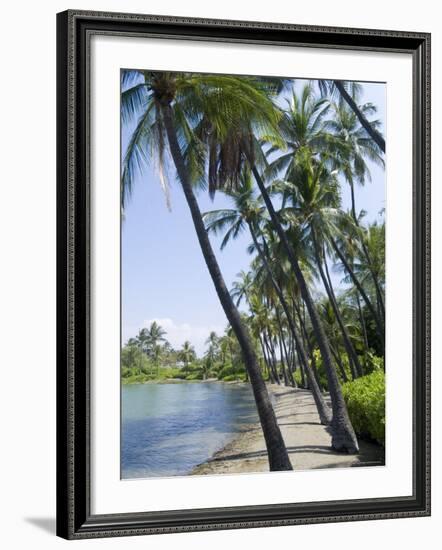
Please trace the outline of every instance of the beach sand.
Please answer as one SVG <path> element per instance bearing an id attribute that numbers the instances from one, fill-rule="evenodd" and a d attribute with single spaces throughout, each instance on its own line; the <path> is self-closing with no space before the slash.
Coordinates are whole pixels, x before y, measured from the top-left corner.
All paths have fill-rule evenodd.
<path id="1" fill-rule="evenodd" d="M 384 451 L 382 447 L 372 443 L 360 440 L 360 453 L 356 455 L 350 455 L 334 452 L 331 448 L 331 438 L 326 427 L 320 424 L 311 391 L 275 385 L 269 385 L 269 391 L 271 395 L 275 411 L 294 470 L 300 470 L 324 468 L 338 468 L 358 466 L 378 466 L 384 464 Z M 252 424 L 245 427 L 243 431 L 233 440 L 206 462 L 194 468 L 190 475 L 264 472 L 269 470 L 265 444 L 261 429 L 259 424 Z"/>

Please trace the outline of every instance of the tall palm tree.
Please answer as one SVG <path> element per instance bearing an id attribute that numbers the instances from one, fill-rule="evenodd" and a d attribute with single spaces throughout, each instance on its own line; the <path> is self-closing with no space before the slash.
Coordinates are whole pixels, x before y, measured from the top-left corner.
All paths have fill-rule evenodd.
<path id="1" fill-rule="evenodd" d="M 215 331 L 211 331 L 205 343 L 208 346 L 205 355 L 205 365 L 207 368 L 207 374 L 214 369 L 218 356 L 220 349 L 219 338 Z"/>
<path id="2" fill-rule="evenodd" d="M 298 223 L 304 223 L 309 230 L 315 259 L 324 288 L 329 298 L 342 334 L 345 348 L 355 377 L 363 374 L 360 362 L 340 313 L 333 286 L 326 276 L 324 267 L 327 261 L 323 244 L 326 240 L 328 234 L 336 232 L 337 228 L 334 219 L 339 216 L 340 198 L 339 185 L 334 172 L 330 172 L 322 161 L 318 161 L 312 154 L 309 147 L 298 150 L 296 163 L 290 174 L 291 181 L 285 182 L 284 193 L 291 207 L 285 210 L 293 214 Z"/>
<path id="3" fill-rule="evenodd" d="M 328 234 L 328 241 L 334 254 L 339 260 L 348 276 L 347 280 L 353 283 L 371 314 L 375 323 L 377 333 L 383 348 L 384 346 L 384 317 L 381 311 L 377 311 L 370 296 L 361 280 L 357 275 L 357 266 L 361 256 L 360 247 L 361 233 L 354 223 L 353 217 L 349 214 L 341 213 L 337 224 L 340 230 L 334 235 Z M 372 259 L 369 264 L 372 265 Z M 371 269 L 370 274 L 374 271 Z M 376 295 L 378 291 L 376 287 Z"/>
<path id="4" fill-rule="evenodd" d="M 139 119 L 128 146 L 123 166 L 122 183 L 122 205 L 131 191 L 134 173 L 142 167 L 143 161 L 149 156 L 150 146 L 154 148 L 163 174 L 166 149 L 170 154 L 191 215 L 201 250 L 223 309 L 241 347 L 254 395 L 267 448 L 270 470 L 292 470 L 288 455 L 249 334 L 229 293 L 207 234 L 193 187 L 194 182 L 202 180 L 205 155 L 208 151 L 209 172 L 208 177 L 209 191 L 213 192 L 220 178 L 225 179 L 223 174 L 235 163 L 235 147 L 241 136 L 238 126 L 247 121 L 250 126 L 270 127 L 276 123 L 275 110 L 261 83 L 252 78 L 180 73 L 140 71 L 138 82 L 122 94 L 122 117 L 137 113 Z M 126 81 L 133 79 L 129 72 Z M 233 177 L 232 186 L 236 183 Z"/>
<path id="5" fill-rule="evenodd" d="M 275 230 L 284 248 L 297 281 L 302 298 L 307 308 L 316 337 L 326 371 L 329 389 L 332 397 L 333 416 L 332 425 L 333 432 L 332 445 L 335 450 L 353 453 L 358 452 L 359 448 L 356 436 L 350 420 L 342 392 L 328 341 L 320 318 L 303 273 L 300 267 L 299 261 L 292 244 L 288 238 L 281 219 L 273 204 L 263 178 L 255 164 L 252 165 L 252 158 L 248 158 L 255 179 Z M 296 168 L 298 148 L 293 151 L 293 163 L 289 163 L 288 171 Z M 308 149 L 310 145 L 303 145 L 300 150 Z M 296 133 L 297 127 L 291 128 Z"/>
<path id="6" fill-rule="evenodd" d="M 383 298 L 379 283 L 371 266 L 371 258 L 365 242 L 365 235 L 360 223 L 361 216 L 356 212 L 355 184 L 364 185 L 367 180 L 371 180 L 371 174 L 366 159 L 383 168 L 385 165 L 382 151 L 376 143 L 366 132 L 354 113 L 342 102 L 332 104 L 333 116 L 327 123 L 327 129 L 348 147 L 343 148 L 337 159 L 337 166 L 342 173 L 350 188 L 351 196 L 351 211 L 354 222 L 361 234 L 360 244 L 375 286 L 382 316 L 385 316 Z M 370 103 L 359 106 L 360 111 L 367 116 L 376 113 L 376 107 Z M 379 128 L 380 123 L 377 119 L 370 122 L 372 128 Z"/>
<path id="7" fill-rule="evenodd" d="M 276 294 L 283 309 L 298 350 L 307 370 L 307 375 L 322 424 L 330 424 L 331 418 L 328 407 L 325 402 L 311 370 L 308 361 L 304 348 L 291 314 L 289 306 L 280 287 L 275 278 L 270 264 L 271 260 L 265 252 L 258 237 L 260 219 L 264 214 L 264 209 L 254 197 L 254 190 L 249 171 L 245 171 L 242 175 L 240 187 L 235 191 L 226 192 L 233 201 L 235 207 L 229 210 L 225 209 L 204 214 L 203 218 L 209 231 L 216 233 L 226 229 L 226 232 L 221 244 L 221 248 L 225 247 L 230 240 L 236 237 L 247 227 L 251 235 L 255 247 Z M 263 241 L 265 246 L 264 236 L 260 236 Z"/>

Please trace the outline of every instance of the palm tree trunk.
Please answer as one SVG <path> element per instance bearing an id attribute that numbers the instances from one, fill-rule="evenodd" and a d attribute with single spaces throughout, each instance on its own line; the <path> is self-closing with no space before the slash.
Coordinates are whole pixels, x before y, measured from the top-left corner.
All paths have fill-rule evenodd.
<path id="1" fill-rule="evenodd" d="M 293 375 L 293 368 L 291 364 L 290 358 L 286 343 L 283 332 L 281 328 L 281 340 L 282 348 L 287 366 L 288 376 L 290 383 L 293 387 L 296 387 L 296 382 Z M 282 328 L 281 322 L 282 321 L 279 321 L 280 325 Z M 277 314 L 279 318 L 279 313 L 277 313 Z"/>
<path id="2" fill-rule="evenodd" d="M 367 333 L 365 321 L 362 310 L 360 302 L 360 299 L 358 294 L 356 294 L 356 297 L 359 317 L 362 331 L 364 344 L 365 354 L 365 367 L 367 367 L 367 353 L 369 349 L 369 346 Z"/>
<path id="3" fill-rule="evenodd" d="M 332 419 L 330 410 L 324 399 L 316 380 L 312 372 L 304 349 L 301 341 L 298 335 L 289 307 L 281 290 L 274 276 L 265 254 L 256 236 L 253 226 L 249 223 L 249 228 L 253 242 L 260 258 L 268 274 L 286 316 L 289 327 L 296 344 L 299 353 L 305 366 L 305 373 L 308 379 L 309 387 L 312 392 L 320 419 L 322 425 L 329 425 Z"/>
<path id="4" fill-rule="evenodd" d="M 267 335 L 265 329 L 263 333 L 264 342 L 267 352 L 269 358 L 270 370 L 272 374 L 273 383 L 280 385 L 280 381 L 277 370 L 276 366 L 275 361 L 274 351 L 272 351 L 271 344 L 271 339 L 270 335 Z"/>
<path id="5" fill-rule="evenodd" d="M 340 385 L 339 379 L 333 363 L 327 339 L 320 319 L 306 282 L 293 249 L 289 243 L 274 208 L 263 181 L 256 167 L 248 158 L 249 162 L 275 229 L 286 251 L 300 290 L 302 298 L 306 305 L 318 343 L 323 360 L 327 378 L 329 390 L 332 402 L 333 417 L 331 425 L 332 437 L 332 447 L 336 450 L 351 453 L 358 453 L 359 445 L 352 425 L 349 416 Z"/>
<path id="6" fill-rule="evenodd" d="M 353 270 L 350 265 L 347 261 L 344 255 L 339 248 L 335 240 L 330 236 L 330 242 L 335 252 L 344 266 L 358 290 L 362 298 L 366 304 L 372 315 L 376 325 L 379 338 L 380 338 L 383 348 L 384 346 L 384 329 L 379 317 L 366 293 Z"/>
<path id="7" fill-rule="evenodd" d="M 336 351 L 333 347 L 334 346 L 330 345 L 330 350 L 335 360 L 342 378 L 344 382 L 348 382 L 348 378 L 341 360 L 338 353 Z"/>
<path id="8" fill-rule="evenodd" d="M 341 331 L 350 366 L 353 374 L 353 378 L 359 377 L 363 375 L 363 371 L 347 330 L 347 329 L 341 316 L 330 278 L 328 276 L 328 268 L 326 263 L 325 256 L 321 256 L 315 232 L 312 227 L 312 238 L 314 246 L 316 260 L 323 284 L 328 296 Z M 324 262 L 327 273 L 327 277 L 323 268 L 322 262 Z"/>
<path id="9" fill-rule="evenodd" d="M 310 341 L 306 326 L 305 315 L 302 315 L 301 311 L 297 304 L 294 298 L 292 300 L 293 308 L 295 312 L 298 319 L 301 330 L 301 340 L 303 344 L 304 348 L 307 347 L 310 358 L 311 368 L 314 375 L 317 383 L 322 393 L 324 391 L 322 387 L 317 369 L 313 346 Z M 303 307 L 304 310 L 304 304 Z"/>
<path id="10" fill-rule="evenodd" d="M 267 370 L 267 373 L 269 377 L 269 379 L 271 379 L 270 370 L 269 361 L 266 355 L 266 352 L 261 334 L 259 334 L 259 339 L 262 352 L 264 361 L 264 364 Z"/>
<path id="11" fill-rule="evenodd" d="M 334 80 L 334 84 L 340 93 L 342 97 L 347 103 L 353 111 L 361 124 L 370 136 L 385 154 L 386 147 L 384 138 L 374 129 L 366 118 L 361 111 L 353 99 L 348 93 L 342 83 L 342 81 Z"/>
<path id="12" fill-rule="evenodd" d="M 283 330 L 280 316 L 277 306 L 275 310 L 278 327 L 278 342 L 280 353 L 280 363 L 281 363 L 285 386 L 293 386 L 292 382 L 288 373 L 290 373 L 289 366 L 287 359 L 286 351 L 285 347 Z"/>
<path id="13" fill-rule="evenodd" d="M 241 320 L 240 315 L 230 295 L 224 280 L 207 234 L 197 200 L 194 194 L 184 159 L 179 145 L 175 128 L 173 111 L 169 102 L 164 102 L 160 105 L 170 150 L 192 218 L 200 246 L 207 266 L 223 309 L 240 345 L 249 375 L 260 420 L 266 444 L 270 471 L 293 470 L 288 454 L 270 399 L 266 386 L 261 374 L 259 364 L 249 335 Z"/>

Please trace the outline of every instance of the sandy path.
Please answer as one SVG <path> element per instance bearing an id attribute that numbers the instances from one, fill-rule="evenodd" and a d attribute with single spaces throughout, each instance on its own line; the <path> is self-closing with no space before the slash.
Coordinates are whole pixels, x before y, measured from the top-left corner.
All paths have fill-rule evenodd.
<path id="1" fill-rule="evenodd" d="M 347 455 L 334 452 L 331 448 L 331 438 L 326 428 L 320 424 L 313 398 L 310 391 L 272 385 L 270 388 L 275 410 L 291 460 L 294 470 L 300 470 L 318 468 L 361 466 L 366 465 L 374 466 L 384 464 L 383 449 L 379 446 L 360 440 L 360 455 Z M 209 474 L 255 472 L 268 471 L 267 455 L 260 425 L 250 425 L 230 443 L 216 454 L 208 461 L 196 467 L 193 471 L 193 475 Z"/>

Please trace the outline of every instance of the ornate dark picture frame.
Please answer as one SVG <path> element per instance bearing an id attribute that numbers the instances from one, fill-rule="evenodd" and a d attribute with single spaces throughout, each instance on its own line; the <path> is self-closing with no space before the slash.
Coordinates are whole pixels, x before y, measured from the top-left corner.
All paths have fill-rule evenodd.
<path id="1" fill-rule="evenodd" d="M 70 10 L 57 15 L 57 233 L 57 316 L 57 535 L 69 539 L 148 534 L 198 530 L 226 529 L 423 516 L 430 514 L 430 34 L 419 33 L 234 21 L 211 20 Z M 93 34 L 165 37 L 186 40 L 217 41 L 405 53 L 411 54 L 413 59 L 413 171 L 413 234 L 414 386 L 413 421 L 414 487 L 413 496 L 355 500 L 114 514 L 110 515 L 92 515 L 90 509 L 90 451 L 89 430 L 90 416 L 89 227 L 89 142 L 88 121 L 89 43 Z"/>

